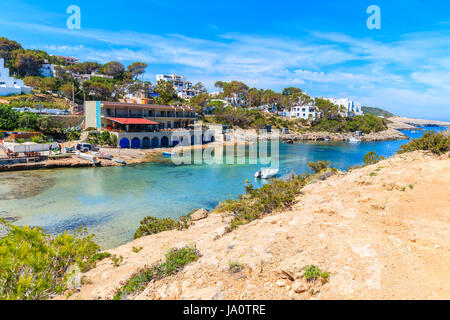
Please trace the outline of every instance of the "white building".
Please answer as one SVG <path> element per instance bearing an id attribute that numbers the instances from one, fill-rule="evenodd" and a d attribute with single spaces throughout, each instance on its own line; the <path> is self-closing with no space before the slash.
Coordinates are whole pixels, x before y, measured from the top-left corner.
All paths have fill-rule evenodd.
<path id="1" fill-rule="evenodd" d="M 0 60 L 0 96 L 4 96 L 14 94 L 31 93 L 31 87 L 26 86 L 22 80 L 16 79 L 9 76 L 9 69 L 4 67 L 4 60 L 2 57 Z"/>
<path id="2" fill-rule="evenodd" d="M 178 94 L 178 96 L 184 99 L 188 99 L 195 96 L 200 93 L 199 91 L 192 88 L 192 83 L 190 82 L 185 78 L 181 76 L 175 75 L 168 75 L 158 74 L 156 75 L 156 79 L 157 83 L 160 80 L 166 81 L 172 83 Z"/>
<path id="3" fill-rule="evenodd" d="M 48 61 L 44 61 L 46 62 L 40 66 L 42 67 L 39 69 L 40 76 L 45 77 L 55 77 L 55 73 L 56 73 L 55 69 L 55 65 L 51 64 L 48 63 Z"/>
<path id="4" fill-rule="evenodd" d="M 363 115 L 363 110 L 362 112 L 361 104 L 357 102 L 355 102 L 347 98 L 339 98 L 341 99 L 333 98 L 323 98 L 331 102 L 336 105 L 341 106 L 342 106 L 347 110 L 341 115 L 347 117 L 349 116 L 362 115 Z"/>
<path id="5" fill-rule="evenodd" d="M 302 119 L 309 120 L 313 120 L 317 117 L 318 113 L 316 107 L 312 105 L 307 105 L 305 106 L 295 106 L 290 109 L 292 110 L 288 112 L 284 112 L 280 115 L 290 118 Z"/>

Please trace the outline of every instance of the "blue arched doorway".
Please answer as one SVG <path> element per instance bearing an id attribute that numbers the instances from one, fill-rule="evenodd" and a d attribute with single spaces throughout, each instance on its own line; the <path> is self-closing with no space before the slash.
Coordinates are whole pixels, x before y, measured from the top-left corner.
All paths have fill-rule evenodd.
<path id="1" fill-rule="evenodd" d="M 164 147 L 168 147 L 169 145 L 169 141 L 168 137 L 164 136 L 163 138 L 162 136 L 161 142 L 161 146 Z"/>
<path id="2" fill-rule="evenodd" d="M 124 139 L 123 137 L 120 141 L 120 147 L 123 148 L 129 148 L 130 146 L 130 144 L 129 139 L 124 137 Z"/>
<path id="3" fill-rule="evenodd" d="M 144 137 L 142 141 L 142 148 L 150 148 L 151 145 L 150 140 L 148 137 Z"/>
<path id="4" fill-rule="evenodd" d="M 131 144 L 131 148 L 132 148 L 136 149 L 141 147 L 141 142 L 139 138 L 136 137 L 132 139 Z"/>
<path id="5" fill-rule="evenodd" d="M 158 137 L 154 137 L 153 139 L 152 137 L 151 144 L 151 148 L 158 148 L 159 146 L 159 141 Z"/>

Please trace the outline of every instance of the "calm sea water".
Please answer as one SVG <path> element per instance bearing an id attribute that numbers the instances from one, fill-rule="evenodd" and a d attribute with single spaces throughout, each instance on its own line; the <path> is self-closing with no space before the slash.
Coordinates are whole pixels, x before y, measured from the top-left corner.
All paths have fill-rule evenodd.
<path id="1" fill-rule="evenodd" d="M 244 192 L 245 179 L 257 186 L 265 182 L 254 179 L 254 173 L 262 165 L 191 165 L 175 166 L 168 159 L 167 163 L 147 164 L 122 167 L 48 170 L 4 173 L 0 173 L 0 216 L 15 216 L 19 219 L 15 224 L 22 225 L 40 226 L 49 232 L 56 233 L 65 230 L 74 230 L 81 225 L 88 228 L 89 232 L 96 234 L 96 240 L 105 248 L 111 248 L 131 240 L 140 220 L 145 216 L 168 217 L 176 218 L 196 208 L 212 209 L 221 201 L 236 197 Z M 299 174 L 307 171 L 306 163 L 321 160 L 329 160 L 334 167 L 344 170 L 351 165 L 361 164 L 363 156 L 372 150 L 386 157 L 392 156 L 407 140 L 353 144 L 347 143 L 318 143 L 280 144 L 280 175 L 293 171 Z M 403 132 L 412 138 L 421 136 L 422 132 L 415 134 L 408 131 Z M 425 130 L 439 131 L 444 128 L 429 128 Z"/>

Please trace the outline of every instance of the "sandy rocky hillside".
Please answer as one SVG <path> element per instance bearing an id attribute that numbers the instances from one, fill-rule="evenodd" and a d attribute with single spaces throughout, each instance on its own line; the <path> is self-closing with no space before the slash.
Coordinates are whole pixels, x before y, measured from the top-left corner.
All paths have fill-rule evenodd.
<path id="1" fill-rule="evenodd" d="M 139 239 L 108 252 L 123 256 L 123 262 L 116 268 L 109 258 L 99 262 L 96 268 L 83 275 L 83 286 L 69 299 L 111 299 L 119 286 L 135 272 L 162 259 L 169 248 L 195 244 L 202 255 L 198 261 L 190 264 L 177 274 L 149 284 L 143 292 L 128 299 L 450 299 L 450 161 L 447 155 L 437 157 L 421 152 L 399 155 L 373 165 L 306 186 L 292 210 L 272 214 L 229 233 L 224 233 L 229 217 L 211 213 L 207 218 L 196 221 L 194 226 L 184 231 L 169 231 Z M 329 283 L 308 283 L 302 276 L 304 267 L 313 264 L 330 273 Z M 231 273 L 229 269 L 229 262 L 238 262 L 246 265 L 241 272 Z M 139 253 L 133 253 L 132 246 L 143 248 Z"/>

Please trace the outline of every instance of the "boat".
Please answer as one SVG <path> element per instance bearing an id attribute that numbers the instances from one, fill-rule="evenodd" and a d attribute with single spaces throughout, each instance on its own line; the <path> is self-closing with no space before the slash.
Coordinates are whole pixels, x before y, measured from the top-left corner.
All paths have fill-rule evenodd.
<path id="1" fill-rule="evenodd" d="M 329 142 L 331 139 L 328 137 L 327 136 L 324 140 L 324 141 Z"/>
<path id="2" fill-rule="evenodd" d="M 113 158 L 112 161 L 125 165 L 127 165 L 127 163 L 123 160 L 115 158 Z"/>
<path id="3" fill-rule="evenodd" d="M 90 161 L 95 165 L 98 165 L 100 163 L 97 157 L 93 155 L 87 153 L 83 153 L 79 151 L 76 152 L 78 158 Z"/>
<path id="4" fill-rule="evenodd" d="M 112 160 L 113 158 L 113 156 L 109 154 L 102 152 L 98 151 L 98 152 L 89 151 L 88 153 L 91 155 L 95 156 L 100 159 Z"/>
<path id="5" fill-rule="evenodd" d="M 171 156 L 176 155 L 174 153 L 166 152 L 162 152 L 163 156 Z"/>
<path id="6" fill-rule="evenodd" d="M 285 143 L 289 144 L 293 144 L 295 142 L 291 139 L 289 139 L 285 141 L 287 142 Z"/>
<path id="7" fill-rule="evenodd" d="M 359 139 L 355 138 L 351 137 L 353 138 L 349 138 L 348 141 L 351 143 L 359 143 L 362 141 Z"/>
<path id="8" fill-rule="evenodd" d="M 255 178 L 266 179 L 268 179 L 274 177 L 279 171 L 279 169 L 261 169 L 255 173 Z"/>

